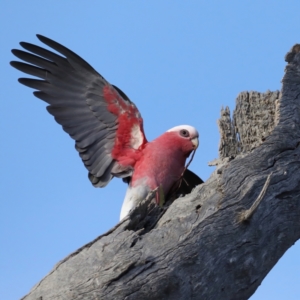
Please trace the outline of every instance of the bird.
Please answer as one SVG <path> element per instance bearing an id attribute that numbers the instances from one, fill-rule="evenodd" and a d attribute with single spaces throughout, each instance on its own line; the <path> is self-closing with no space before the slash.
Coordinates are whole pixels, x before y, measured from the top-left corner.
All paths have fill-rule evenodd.
<path id="1" fill-rule="evenodd" d="M 114 177 L 121 178 L 128 186 L 121 210 L 120 220 L 124 219 L 150 192 L 156 191 L 155 196 L 157 205 L 161 202 L 164 195 L 168 196 L 175 191 L 180 191 L 185 194 L 190 192 L 197 185 L 203 183 L 201 179 L 186 167 L 186 159 L 193 153 L 194 154 L 199 144 L 199 133 L 195 128 L 189 125 L 182 125 L 173 127 L 149 143 L 144 133 L 143 120 L 139 111 L 135 105 L 122 90 L 106 81 L 97 71 L 78 55 L 64 46 L 44 36 L 37 34 L 37 38 L 51 50 L 26 42 L 20 42 L 21 47 L 26 50 L 12 49 L 12 54 L 22 61 L 10 61 L 11 66 L 22 72 L 38 78 L 19 78 L 18 81 L 25 86 L 35 89 L 34 96 L 48 103 L 47 110 L 70 136 L 75 142 L 75 147 L 88 171 L 88 177 L 94 187 L 105 187 Z"/>

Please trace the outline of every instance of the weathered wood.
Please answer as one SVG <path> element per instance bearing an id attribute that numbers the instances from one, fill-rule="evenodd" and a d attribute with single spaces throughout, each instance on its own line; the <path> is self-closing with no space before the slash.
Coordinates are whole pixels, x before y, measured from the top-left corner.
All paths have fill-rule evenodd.
<path id="1" fill-rule="evenodd" d="M 220 122 L 221 139 L 220 156 L 216 169 L 206 183 L 199 186 L 189 195 L 177 199 L 170 205 L 162 209 L 153 205 L 149 200 L 144 202 L 132 213 L 131 217 L 120 223 L 113 229 L 77 251 L 62 261 L 39 283 L 23 299 L 152 299 L 248 299 L 255 291 L 266 275 L 288 248 L 300 238 L 300 65 L 300 45 L 295 45 L 286 57 L 287 65 L 281 92 L 261 94 L 253 92 L 241 94 L 237 100 L 237 106 L 231 122 L 228 108 L 223 110 Z"/>
<path id="2" fill-rule="evenodd" d="M 266 137 L 271 134 L 277 121 L 277 112 L 276 107 L 279 103 L 280 93 L 279 91 L 262 93 L 255 92 L 243 92 L 239 94 L 236 100 L 236 107 L 233 113 L 232 121 L 230 117 L 230 111 L 228 107 L 221 110 L 221 117 L 218 122 L 221 138 L 219 149 L 219 154 L 221 159 L 227 158 L 234 158 L 239 154 L 248 152 L 262 144 Z"/>

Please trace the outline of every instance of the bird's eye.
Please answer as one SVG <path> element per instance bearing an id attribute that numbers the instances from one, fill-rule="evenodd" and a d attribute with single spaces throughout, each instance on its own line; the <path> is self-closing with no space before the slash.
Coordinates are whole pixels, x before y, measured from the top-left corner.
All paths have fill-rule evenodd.
<path id="1" fill-rule="evenodd" d="M 183 137 L 189 137 L 189 133 L 186 129 L 182 129 L 180 132 L 180 135 Z"/>

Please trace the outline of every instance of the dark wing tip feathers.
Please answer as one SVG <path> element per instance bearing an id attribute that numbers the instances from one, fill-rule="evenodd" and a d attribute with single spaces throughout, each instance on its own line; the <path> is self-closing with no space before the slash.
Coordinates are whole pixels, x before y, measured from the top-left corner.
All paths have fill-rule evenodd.
<path id="1" fill-rule="evenodd" d="M 66 58 L 74 61 L 89 71 L 98 75 L 101 76 L 94 68 L 78 55 L 74 52 L 57 42 L 51 39 L 39 34 L 36 35 L 40 41 L 61 54 L 63 54 Z"/>
<path id="2" fill-rule="evenodd" d="M 10 61 L 10 63 L 9 64 L 13 67 L 17 69 L 17 66 L 19 62 L 17 61 Z"/>

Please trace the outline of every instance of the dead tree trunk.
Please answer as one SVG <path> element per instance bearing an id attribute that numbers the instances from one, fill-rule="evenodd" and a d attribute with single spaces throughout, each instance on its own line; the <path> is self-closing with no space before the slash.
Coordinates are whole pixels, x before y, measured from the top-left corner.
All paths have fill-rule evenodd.
<path id="1" fill-rule="evenodd" d="M 295 45 L 286 57 L 287 65 L 283 81 L 282 91 L 263 94 L 253 92 L 239 94 L 232 122 L 228 109 L 222 110 L 219 126 L 221 131 L 220 158 L 213 163 L 218 166 L 207 182 L 199 186 L 189 195 L 176 199 L 170 206 L 160 209 L 148 201 L 144 201 L 132 214 L 130 218 L 120 223 L 110 231 L 80 249 L 56 265 L 52 271 L 22 299 L 144 299 L 247 299 L 253 294 L 264 278 L 288 248 L 300 238 L 300 55 L 300 45 Z"/>

